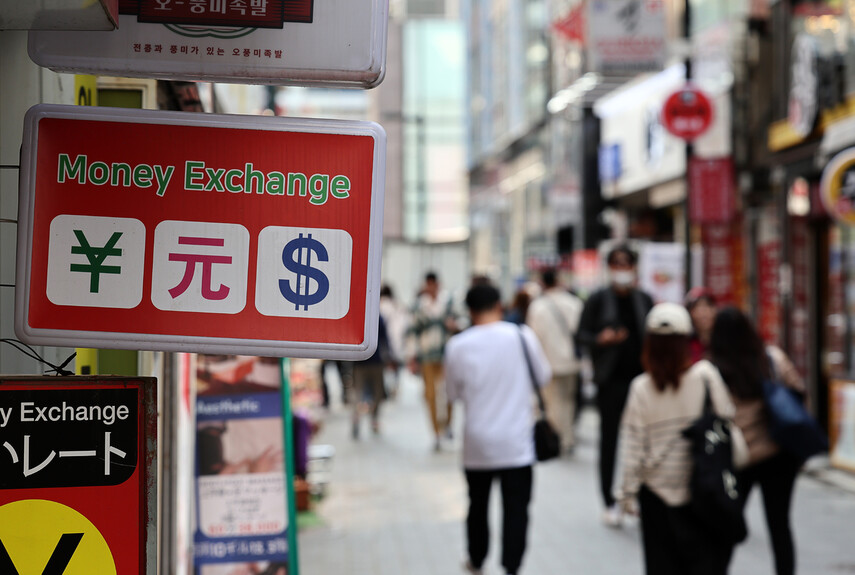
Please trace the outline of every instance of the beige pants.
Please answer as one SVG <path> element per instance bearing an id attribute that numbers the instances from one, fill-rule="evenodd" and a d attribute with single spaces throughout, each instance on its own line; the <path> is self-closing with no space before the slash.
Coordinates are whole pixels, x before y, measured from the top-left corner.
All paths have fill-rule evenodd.
<path id="1" fill-rule="evenodd" d="M 443 366 L 442 362 L 426 362 L 421 365 L 422 374 L 424 381 L 424 395 L 429 411 L 432 426 L 436 435 L 439 436 L 446 426 L 451 413 L 451 406 L 450 402 L 447 404 L 445 413 L 441 413 L 437 404 L 438 394 L 442 391 L 441 387 L 444 383 L 443 374 Z"/>
<path id="2" fill-rule="evenodd" d="M 554 376 L 550 383 L 544 388 L 544 400 L 547 411 L 547 418 L 560 435 L 563 449 L 569 449 L 575 446 L 575 433 L 574 424 L 576 397 L 576 391 L 578 383 L 578 374 L 567 374 Z"/>

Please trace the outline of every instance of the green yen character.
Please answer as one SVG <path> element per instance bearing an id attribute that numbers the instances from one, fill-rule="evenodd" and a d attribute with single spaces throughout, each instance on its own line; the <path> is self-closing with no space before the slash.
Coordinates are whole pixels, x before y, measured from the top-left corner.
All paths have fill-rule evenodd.
<path id="1" fill-rule="evenodd" d="M 88 264 L 70 264 L 70 271 L 90 273 L 90 293 L 99 293 L 100 274 L 121 274 L 121 266 L 106 266 L 102 264 L 108 256 L 122 256 L 122 249 L 114 247 L 124 232 L 114 232 L 106 244 L 102 247 L 91 247 L 82 230 L 73 230 L 80 245 L 71 247 L 71 254 L 82 254 L 86 256 L 89 262 Z"/>

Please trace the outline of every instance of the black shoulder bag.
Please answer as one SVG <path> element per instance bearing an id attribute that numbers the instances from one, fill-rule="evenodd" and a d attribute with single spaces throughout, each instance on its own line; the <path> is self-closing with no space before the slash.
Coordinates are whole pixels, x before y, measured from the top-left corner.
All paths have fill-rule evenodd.
<path id="1" fill-rule="evenodd" d="M 520 328 L 519 335 L 528 369 L 530 380 L 538 401 L 539 413 L 539 417 L 535 423 L 533 431 L 536 455 L 538 461 L 545 461 L 560 456 L 561 446 L 560 436 L 551 425 L 546 418 L 546 413 L 544 401 L 538 384 L 529 353 L 521 328 Z"/>
<path id="2" fill-rule="evenodd" d="M 716 414 L 712 404 L 708 381 L 704 378 L 705 396 L 702 415 L 681 433 L 691 442 L 692 472 L 690 482 L 691 499 L 690 508 L 692 513 L 710 535 L 720 541 L 733 544 L 743 541 L 747 536 L 747 527 L 744 519 L 738 484 L 733 465 L 733 445 L 731 439 L 730 421 Z"/>

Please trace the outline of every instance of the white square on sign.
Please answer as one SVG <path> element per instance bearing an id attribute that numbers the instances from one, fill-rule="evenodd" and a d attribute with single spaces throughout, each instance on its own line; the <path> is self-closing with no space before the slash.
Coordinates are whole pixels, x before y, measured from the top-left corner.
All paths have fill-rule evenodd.
<path id="1" fill-rule="evenodd" d="M 236 224 L 165 220 L 155 228 L 151 300 L 156 308 L 167 311 L 177 311 L 234 314 L 241 312 L 245 308 L 248 276 L 249 233 L 246 228 Z"/>
<path id="2" fill-rule="evenodd" d="M 55 217 L 50 224 L 50 234 L 47 271 L 47 297 L 53 303 L 59 305 L 132 309 L 142 301 L 146 231 L 140 219 L 101 217 L 62 214 Z"/>
<path id="3" fill-rule="evenodd" d="M 259 233 L 256 291 L 256 309 L 265 316 L 309 318 L 316 319 L 340 319 L 349 312 L 351 281 L 352 238 L 345 230 L 268 226 Z"/>

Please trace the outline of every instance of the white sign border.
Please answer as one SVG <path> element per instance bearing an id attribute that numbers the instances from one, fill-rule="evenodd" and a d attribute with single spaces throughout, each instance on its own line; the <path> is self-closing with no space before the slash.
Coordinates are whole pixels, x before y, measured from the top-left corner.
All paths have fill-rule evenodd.
<path id="1" fill-rule="evenodd" d="M 389 0 L 370 0 L 371 6 L 370 30 L 367 45 L 367 64 L 363 66 L 314 68 L 304 65 L 290 65 L 278 68 L 249 67 L 226 63 L 200 64 L 157 60 L 149 61 L 132 61 L 117 54 L 110 53 L 96 56 L 80 56 L 58 50 L 54 52 L 41 52 L 42 44 L 53 35 L 61 34 L 63 39 L 73 39 L 75 34 L 87 34 L 91 32 L 67 31 L 29 31 L 28 36 L 28 53 L 32 61 L 38 65 L 59 72 L 112 76 L 213 82 L 326 87 L 372 88 L 378 86 L 385 78 L 389 11 Z M 127 34 L 128 20 L 137 16 L 121 14 L 119 20 L 124 21 Z M 133 24 L 147 26 L 164 25 L 133 20 Z M 122 34 L 121 27 L 105 34 Z M 285 23 L 301 25 L 318 25 L 314 23 Z M 82 42 L 87 36 L 76 36 Z M 258 28 L 262 31 L 269 31 L 274 29 Z M 334 28 L 324 32 L 335 33 Z"/>
<path id="2" fill-rule="evenodd" d="M 382 233 L 385 177 L 386 135 L 382 126 L 373 122 L 233 115 L 221 115 L 181 112 L 132 110 L 40 104 L 29 109 L 25 117 L 22 145 L 19 191 L 15 310 L 15 332 L 21 341 L 33 345 L 205 353 L 349 360 L 356 361 L 369 358 L 376 350 L 379 324 L 371 319 L 379 317 L 379 299 L 382 253 Z M 345 344 L 188 336 L 34 328 L 28 325 L 33 222 L 35 213 L 34 200 L 38 145 L 38 122 L 46 118 L 73 119 L 95 121 L 252 130 L 370 136 L 374 141 L 364 332 L 363 341 L 358 344 Z"/>

